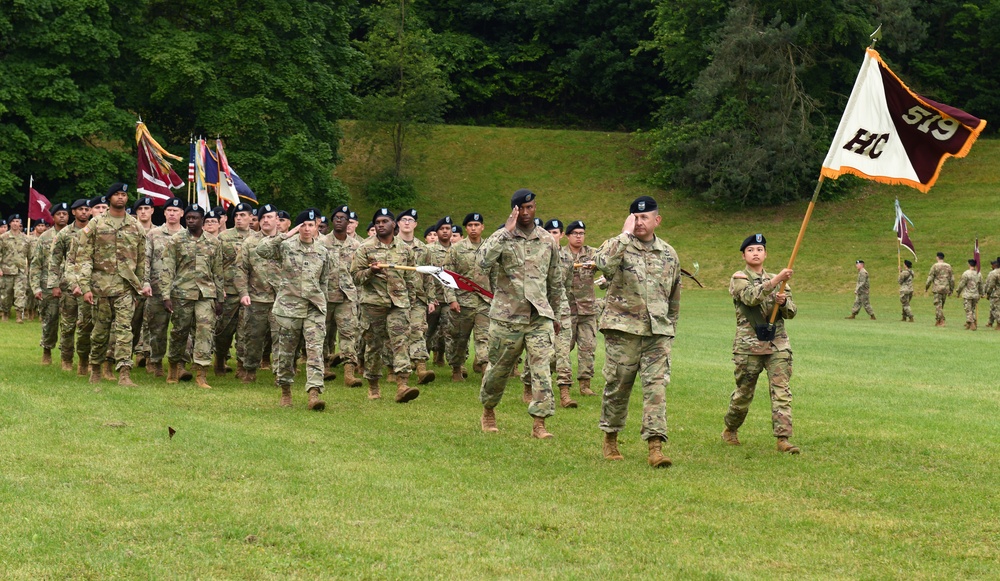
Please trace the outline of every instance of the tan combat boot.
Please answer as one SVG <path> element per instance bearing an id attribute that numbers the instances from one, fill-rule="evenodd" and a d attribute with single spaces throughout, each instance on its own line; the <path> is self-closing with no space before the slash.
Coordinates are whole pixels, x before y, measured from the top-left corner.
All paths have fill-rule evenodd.
<path id="1" fill-rule="evenodd" d="M 591 379 L 579 379 L 579 384 L 580 394 L 583 396 L 595 396 L 596 394 L 591 388 Z"/>
<path id="2" fill-rule="evenodd" d="M 154 362 L 150 361 L 147 365 L 147 372 L 151 374 L 155 377 L 164 377 L 164 371 L 162 362 Z"/>
<path id="3" fill-rule="evenodd" d="M 722 440 L 727 444 L 735 446 L 740 446 L 741 442 L 739 441 L 737 431 L 725 428 L 721 435 Z"/>
<path id="4" fill-rule="evenodd" d="M 418 361 L 416 364 L 417 381 L 419 385 L 425 385 L 435 380 L 436 376 L 433 370 L 428 370 L 426 366 L 426 361 Z"/>
<path id="5" fill-rule="evenodd" d="M 649 452 L 648 459 L 648 464 L 654 468 L 667 467 L 671 466 L 672 462 L 669 458 L 663 455 L 662 450 L 663 438 L 654 436 L 648 440 L 648 448 Z"/>
<path id="6" fill-rule="evenodd" d="M 936 321 L 935 326 L 940 327 L 945 327 L 945 320 L 943 319 Z"/>
<path id="7" fill-rule="evenodd" d="M 252 370 L 244 369 L 242 374 L 241 381 L 244 384 L 252 384 L 256 383 L 257 378 L 256 374 L 256 370 Z"/>
<path id="8" fill-rule="evenodd" d="M 308 402 L 307 409 L 315 411 L 323 411 L 325 408 L 325 402 L 319 399 L 319 395 L 320 391 L 319 388 L 314 387 L 308 390 Z"/>
<path id="9" fill-rule="evenodd" d="M 776 449 L 780 452 L 796 455 L 800 453 L 800 449 L 796 446 L 790 443 L 787 437 L 778 437 L 776 444 Z"/>
<path id="10" fill-rule="evenodd" d="M 291 387 L 292 386 L 288 385 L 281 386 L 281 394 L 279 406 L 283 407 L 292 407 L 292 402 Z"/>
<path id="11" fill-rule="evenodd" d="M 260 365 L 260 369 L 265 370 L 269 370 L 271 367 L 271 357 L 269 353 L 263 356 Z"/>
<path id="12" fill-rule="evenodd" d="M 602 452 L 604 459 L 609 460 L 618 461 L 624 459 L 619 450 L 617 444 L 617 432 L 608 433 L 605 431 L 602 446 Z"/>
<path id="13" fill-rule="evenodd" d="M 333 354 L 330 359 L 329 363 L 329 367 L 334 367 L 338 366 L 345 361 L 344 356 L 339 352 Z"/>
<path id="14" fill-rule="evenodd" d="M 216 354 L 214 358 L 214 374 L 217 376 L 221 376 L 225 375 L 226 371 L 225 358 L 220 354 Z"/>
<path id="15" fill-rule="evenodd" d="M 481 419 L 481 428 L 483 432 L 491 433 L 495 433 L 499 431 L 496 424 L 495 412 L 493 408 L 486 408 L 484 407 Z"/>
<path id="16" fill-rule="evenodd" d="M 131 380 L 130 376 L 130 372 L 131 368 L 127 366 L 123 366 L 119 371 L 118 385 L 126 387 L 137 387 L 137 385 Z"/>
<path id="17" fill-rule="evenodd" d="M 972 331 L 976 331 L 977 329 L 977 324 L 974 322 L 973 321 L 970 325 L 969 329 Z"/>
<path id="18" fill-rule="evenodd" d="M 97 384 L 101 382 L 102 375 L 101 364 L 92 364 L 90 367 L 89 383 L 93 384 Z"/>
<path id="19" fill-rule="evenodd" d="M 24 317 L 23 312 L 19 311 L 17 313 L 16 324 L 23 324 L 24 322 Z"/>
<path id="20" fill-rule="evenodd" d="M 78 376 L 87 376 L 89 369 L 89 355 L 81 355 L 80 357 L 78 370 L 77 373 Z"/>
<path id="21" fill-rule="evenodd" d="M 360 387 L 362 384 L 362 380 L 355 375 L 356 368 L 355 365 L 351 363 L 347 363 L 344 367 L 344 383 L 346 387 Z"/>
<path id="22" fill-rule="evenodd" d="M 330 381 L 336 379 L 336 374 L 332 366 L 326 366 L 324 370 L 323 381 Z"/>
<path id="23" fill-rule="evenodd" d="M 465 379 L 462 374 L 462 370 L 460 366 L 452 366 L 452 382 L 461 382 Z"/>
<path id="24" fill-rule="evenodd" d="M 177 376 L 180 381 L 190 381 L 194 378 L 192 374 L 187 368 L 185 362 L 182 361 L 178 363 L 178 376 Z"/>
<path id="25" fill-rule="evenodd" d="M 534 417 L 533 426 L 531 434 L 531 438 L 544 439 L 552 439 L 554 436 L 546 430 L 545 423 L 545 418 Z"/>
<path id="26" fill-rule="evenodd" d="M 850 316 L 845 317 L 845 319 L 850 319 L 848 320 L 855 319 L 856 319 L 856 315 L 855 314 L 851 314 Z"/>
<path id="27" fill-rule="evenodd" d="M 397 377 L 393 369 L 388 367 L 386 377 L 388 383 L 397 383 Z"/>
<path id="28" fill-rule="evenodd" d="M 970 328 L 970 323 L 968 322 L 967 321 L 964 325 L 964 329 L 967 330 L 971 329 Z"/>
<path id="29" fill-rule="evenodd" d="M 62 371 L 66 372 L 70 372 L 74 371 L 73 360 L 72 358 L 67 359 L 62 357 L 61 363 L 61 367 Z"/>
<path id="30" fill-rule="evenodd" d="M 578 408 L 578 403 L 570 398 L 570 385 L 559 385 L 560 399 L 560 403 L 561 407 L 566 408 Z"/>
<path id="31" fill-rule="evenodd" d="M 104 380 L 110 381 L 114 381 L 117 379 L 114 374 L 114 363 L 110 361 L 105 360 L 102 366 L 102 376 Z"/>
<path id="32" fill-rule="evenodd" d="M 237 368 L 235 377 L 241 380 L 245 377 L 246 371 L 242 361 L 237 360 Z"/>
<path id="33" fill-rule="evenodd" d="M 476 373 L 480 374 L 484 373 L 485 368 L 486 364 L 483 362 L 478 361 L 474 361 L 473 367 L 473 371 Z"/>
<path id="34" fill-rule="evenodd" d="M 397 376 L 397 391 L 395 397 L 395 403 L 406 403 L 415 399 L 419 396 L 420 392 L 419 389 L 409 387 L 407 383 L 408 377 L 401 374 Z"/>
<path id="35" fill-rule="evenodd" d="M 168 361 L 168 365 L 169 371 L 166 380 L 166 384 L 177 384 L 179 379 L 179 371 L 180 363 L 172 360 Z"/>
<path id="36" fill-rule="evenodd" d="M 368 396 L 367 396 L 369 400 L 376 400 L 381 399 L 381 396 L 379 384 L 379 379 L 368 379 L 369 386 L 368 387 Z"/>
<path id="37" fill-rule="evenodd" d="M 873 320 L 877 320 L 876 316 L 873 313 L 871 316 L 870 314 L 870 319 Z"/>
<path id="38" fill-rule="evenodd" d="M 145 368 L 148 363 L 148 358 L 146 354 L 142 352 L 136 353 L 136 366 L 141 368 Z"/>
<path id="39" fill-rule="evenodd" d="M 444 356 L 444 352 L 434 352 L 433 364 L 436 366 L 445 366 Z"/>
<path id="40" fill-rule="evenodd" d="M 532 388 L 531 384 L 524 384 L 524 387 L 522 397 L 522 401 L 525 403 L 530 403 L 532 400 Z"/>
<path id="41" fill-rule="evenodd" d="M 51 349 L 47 348 L 43 348 L 42 365 L 52 365 Z"/>
<path id="42" fill-rule="evenodd" d="M 211 389 L 212 387 L 207 382 L 207 371 L 206 367 L 198 364 L 194 364 L 195 376 L 195 380 L 197 387 L 205 389 Z"/>

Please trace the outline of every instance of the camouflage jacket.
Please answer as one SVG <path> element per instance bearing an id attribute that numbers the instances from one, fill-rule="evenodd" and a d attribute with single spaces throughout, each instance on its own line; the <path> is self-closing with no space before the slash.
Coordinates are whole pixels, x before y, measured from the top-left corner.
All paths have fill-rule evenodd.
<path id="1" fill-rule="evenodd" d="M 764 284 L 772 279 L 774 275 L 765 271 L 759 275 L 748 268 L 734 273 L 730 281 L 729 292 L 732 297 L 736 315 L 736 333 L 733 345 L 733 354 L 765 355 L 780 351 L 791 351 L 788 337 L 783 320 L 795 318 L 797 310 L 791 296 L 791 289 L 787 284 L 784 291 L 787 297 L 785 304 L 778 309 L 778 314 L 775 320 L 775 338 L 771 341 L 761 341 L 757 338 L 754 326 L 768 323 L 775 304 L 776 288 L 767 291 Z"/>
<path id="2" fill-rule="evenodd" d="M 78 246 L 77 255 L 79 274 L 78 284 L 84 293 L 91 292 L 95 295 L 105 297 L 122 295 L 132 291 L 139 294 L 149 284 L 145 261 L 146 235 L 136 218 L 127 214 L 118 219 L 108 213 L 91 221 L 83 231 L 77 242 Z"/>
<path id="3" fill-rule="evenodd" d="M 254 302 L 271 303 L 275 302 L 276 292 L 275 285 L 279 284 L 281 279 L 280 265 L 275 261 L 262 258 L 257 254 L 256 249 L 259 244 L 268 238 L 259 232 L 253 232 L 245 239 L 238 252 L 234 285 L 240 298 L 247 296 Z"/>
<path id="4" fill-rule="evenodd" d="M 868 294 L 870 291 L 869 275 L 866 269 L 863 268 L 858 271 L 857 284 L 856 282 L 855 294 L 861 295 L 864 294 Z"/>
<path id="5" fill-rule="evenodd" d="M 912 269 L 906 268 L 900 271 L 898 278 L 899 290 L 900 293 L 911 293 L 914 291 L 913 284 L 913 279 L 914 277 Z"/>
<path id="6" fill-rule="evenodd" d="M 219 251 L 223 272 L 225 293 L 228 295 L 237 295 L 237 290 L 234 283 L 237 267 L 237 259 L 240 247 L 247 238 L 252 232 L 249 228 L 245 231 L 241 231 L 235 228 L 231 228 L 226 230 L 218 236 L 219 243 Z"/>
<path id="7" fill-rule="evenodd" d="M 401 308 L 409 308 L 416 300 L 414 279 L 417 273 L 411 271 L 391 269 L 384 269 L 376 275 L 370 268 L 370 263 L 394 264 L 404 266 L 415 266 L 414 250 L 396 236 L 390 244 L 384 244 L 375 237 L 367 239 L 357 250 L 351 264 L 350 272 L 359 289 L 360 303 L 381 306 L 393 306 Z"/>
<path id="8" fill-rule="evenodd" d="M 560 257 L 563 267 L 566 293 L 572 315 L 580 315 L 584 316 L 598 314 L 595 291 L 594 276 L 596 266 L 575 268 L 574 264 L 593 263 L 597 250 L 589 246 L 583 246 L 579 254 L 574 254 L 569 247 L 565 247 L 560 250 Z"/>
<path id="9" fill-rule="evenodd" d="M 327 310 L 327 286 L 334 260 L 333 255 L 325 245 L 317 241 L 306 244 L 301 241 L 298 235 L 290 237 L 280 235 L 265 239 L 257 245 L 256 252 L 261 258 L 278 262 L 282 277 L 276 288 L 277 293 L 272 311 L 275 315 L 292 318 L 306 318 L 313 307 L 325 315 Z"/>
<path id="10" fill-rule="evenodd" d="M 170 237 L 163 253 L 163 264 L 160 275 L 161 298 L 165 300 L 173 298 L 192 300 L 205 299 L 224 301 L 224 288 L 221 264 L 218 253 L 219 240 L 204 233 L 196 238 L 186 229 Z"/>
<path id="11" fill-rule="evenodd" d="M 485 289 L 492 292 L 491 275 L 481 267 L 476 258 L 477 251 L 483 244 L 482 239 L 478 245 L 474 244 L 468 239 L 464 239 L 458 243 L 452 245 L 448 252 L 444 267 L 471 280 Z M 446 288 L 441 285 L 445 303 L 458 302 L 461 307 L 474 308 L 490 304 L 490 298 L 475 292 Z"/>
<path id="12" fill-rule="evenodd" d="M 448 255 L 453 244 L 446 248 L 437 242 L 433 244 L 424 244 L 425 251 L 423 255 L 423 262 L 418 262 L 418 264 L 443 267 L 448 259 Z M 430 280 L 426 286 L 428 299 L 437 302 L 447 302 L 444 289 L 437 281 Z"/>
<path id="13" fill-rule="evenodd" d="M 75 242 L 84 229 L 79 227 L 75 221 L 58 233 L 52 245 L 48 262 L 49 273 L 46 281 L 49 289 L 58 286 L 64 291 L 72 291 L 76 284 L 76 265 L 74 261 L 74 252 Z"/>
<path id="14" fill-rule="evenodd" d="M 950 265 L 944 262 L 937 262 L 931 268 L 925 286 L 925 290 L 929 289 L 936 294 L 951 294 L 954 289 L 954 280 L 952 268 Z"/>
<path id="15" fill-rule="evenodd" d="M 971 267 L 964 272 L 960 280 L 957 290 L 963 299 L 979 299 L 984 293 L 983 283 L 980 274 L 973 268 Z"/>
<path id="16" fill-rule="evenodd" d="M 149 273 L 150 283 L 154 296 L 159 297 L 165 294 L 161 289 L 160 280 L 160 274 L 163 268 L 163 262 L 164 252 L 170 237 L 185 230 L 183 228 L 172 234 L 167 228 L 166 224 L 154 228 L 147 233 L 146 258 L 147 272 Z"/>
<path id="17" fill-rule="evenodd" d="M 431 275 L 419 273 L 414 273 L 413 279 L 414 287 L 414 296 L 417 304 L 425 307 L 432 300 L 442 301 L 444 290 L 440 288 L 440 283 Z M 413 250 L 415 263 L 417 265 L 429 265 L 426 257 L 428 245 L 415 238 L 410 242 L 401 239 L 402 243 Z"/>
<path id="18" fill-rule="evenodd" d="M 599 328 L 603 330 L 616 330 L 640 336 L 660 335 L 674 336 L 678 316 L 681 291 L 680 265 L 678 255 L 671 246 L 657 237 L 648 245 L 631 234 L 623 233 L 604 242 L 595 255 L 595 264 L 610 281 L 604 310 L 599 319 Z"/>
<path id="19" fill-rule="evenodd" d="M 537 226 L 527 234 L 517 227 L 513 233 L 503 228 L 494 233 L 481 244 L 476 254 L 480 267 L 485 270 L 496 269 L 495 296 L 491 303 L 490 318 L 501 321 L 522 324 L 530 322 L 534 312 L 547 319 L 557 320 L 557 310 L 564 292 L 557 244 L 551 234 Z"/>
<path id="20" fill-rule="evenodd" d="M 28 264 L 28 249 L 29 243 L 28 236 L 23 233 L 16 233 L 12 231 L 8 231 L 0 236 L 0 271 L 2 271 L 4 276 L 26 275 Z"/>
<path id="21" fill-rule="evenodd" d="M 987 296 L 992 299 L 1000 298 L 1000 268 L 997 268 L 990 271 L 985 282 L 984 291 Z"/>
<path id="22" fill-rule="evenodd" d="M 55 228 L 49 228 L 39 239 L 32 254 L 29 271 L 29 286 L 33 294 L 47 290 L 56 285 L 48 285 L 48 279 L 50 275 L 48 265 L 52 246 L 58 233 Z"/>
<path id="23" fill-rule="evenodd" d="M 329 274 L 329 279 L 327 287 L 327 301 L 331 303 L 358 302 L 358 292 L 350 272 L 350 267 L 355 253 L 360 244 L 356 239 L 347 236 L 344 241 L 339 241 L 332 232 L 325 237 L 324 243 L 333 255 L 334 267 Z"/>
<path id="24" fill-rule="evenodd" d="M 24 273 L 30 277 L 32 259 L 35 253 L 39 237 L 33 233 L 27 236 L 27 245 L 25 253 L 26 263 L 26 267 Z"/>

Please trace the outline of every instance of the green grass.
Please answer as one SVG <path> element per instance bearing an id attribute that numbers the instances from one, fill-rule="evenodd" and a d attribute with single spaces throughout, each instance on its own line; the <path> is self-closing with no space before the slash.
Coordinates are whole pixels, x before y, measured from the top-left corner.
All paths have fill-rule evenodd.
<path id="1" fill-rule="evenodd" d="M 189 383 L 170 387 L 137 371 L 137 390 L 105 382 L 96 389 L 81 378 L 39 366 L 38 323 L 0 326 L 0 504 L 5 514 L 0 532 L 0 578 L 343 578 L 394 579 L 762 578 L 995 578 L 1000 568 L 1000 503 L 994 489 L 1000 480 L 996 346 L 1000 332 L 961 330 L 960 304 L 947 304 L 948 328 L 933 328 L 930 299 L 917 299 L 915 325 L 893 321 L 896 307 L 889 298 L 875 297 L 880 321 L 843 321 L 851 297 L 806 292 L 799 295 L 800 317 L 788 324 L 795 356 L 793 403 L 798 458 L 775 452 L 765 387 L 751 408 L 740 448 L 725 447 L 718 439 L 732 381 L 730 353 L 734 315 L 725 292 L 689 290 L 684 295 L 667 404 L 672 468 L 654 471 L 645 464 L 645 449 L 638 437 L 641 402 L 636 391 L 622 448 L 626 461 L 611 464 L 600 459 L 599 398 L 580 398 L 579 410 L 559 410 L 549 424 L 555 441 L 533 441 L 516 380 L 498 409 L 499 435 L 480 433 L 477 383 L 437 380 L 411 405 L 367 401 L 361 389 L 344 389 L 339 379 L 328 384 L 326 413 L 305 411 L 305 393 L 295 391 L 295 409 L 279 409 L 270 373 L 261 372 L 256 388 L 210 377 L 216 389 L 201 391 Z"/>

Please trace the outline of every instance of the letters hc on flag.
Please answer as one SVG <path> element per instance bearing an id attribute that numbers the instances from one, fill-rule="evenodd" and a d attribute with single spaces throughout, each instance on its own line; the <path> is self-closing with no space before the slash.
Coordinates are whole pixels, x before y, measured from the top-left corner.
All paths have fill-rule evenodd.
<path id="1" fill-rule="evenodd" d="M 932 101 L 912 91 L 891 72 L 874 49 L 869 48 L 828 154 L 823 163 L 822 176 L 834 179 L 846 173 L 883 183 L 907 185 L 926 193 L 937 179 L 943 162 L 950 156 L 964 157 L 986 125 L 985 121 L 953 107 Z"/>

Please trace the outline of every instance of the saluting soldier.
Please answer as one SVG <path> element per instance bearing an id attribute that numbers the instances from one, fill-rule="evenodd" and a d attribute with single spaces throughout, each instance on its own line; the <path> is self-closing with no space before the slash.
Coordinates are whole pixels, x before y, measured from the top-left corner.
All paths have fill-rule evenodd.
<path id="1" fill-rule="evenodd" d="M 913 285 L 914 275 L 912 269 L 912 262 L 909 260 L 904 260 L 905 268 L 901 268 L 898 278 L 900 299 L 902 307 L 902 322 L 914 322 L 912 311 L 910 304 L 914 290 Z"/>
<path id="2" fill-rule="evenodd" d="M 52 247 L 58 233 L 66 227 L 69 217 L 69 205 L 65 203 L 60 203 L 53 206 L 50 212 L 54 220 L 54 227 L 46 231 L 39 239 L 32 257 L 29 285 L 40 305 L 39 309 L 41 318 L 41 338 L 40 345 L 43 349 L 42 365 L 50 365 L 52 361 L 51 356 L 52 351 L 57 345 L 59 330 L 59 315 L 60 299 L 53 296 L 52 287 L 49 283 L 50 272 L 48 266 Z M 70 360 L 69 370 L 72 365 Z"/>
<path id="3" fill-rule="evenodd" d="M 29 239 L 23 231 L 21 218 L 19 214 L 13 214 L 8 219 L 9 230 L 0 236 L 0 295 L 0 309 L 3 321 L 9 320 L 9 313 L 13 305 L 16 312 L 16 322 L 22 325 L 26 306 L 26 297 Z"/>
<path id="4" fill-rule="evenodd" d="M 490 299 L 480 293 L 443 288 L 444 301 L 453 312 L 452 339 L 452 353 L 449 360 L 452 370 L 452 380 L 458 382 L 463 381 L 466 375 L 464 364 L 468 357 L 470 336 L 474 338 L 474 358 L 473 371 L 482 374 L 489 361 L 489 321 Z M 489 273 L 481 267 L 476 255 L 483 242 L 483 215 L 477 212 L 472 212 L 465 216 L 463 223 L 469 237 L 451 246 L 444 264 L 446 268 L 471 280 L 488 291 L 492 288 Z"/>
<path id="5" fill-rule="evenodd" d="M 595 255 L 595 263 L 610 281 L 604 310 L 598 326 L 605 336 L 606 352 L 604 375 L 606 382 L 599 425 L 605 433 L 602 451 L 607 460 L 622 460 L 617 444 L 617 435 L 625 426 L 629 400 L 636 375 L 641 378 L 644 405 L 640 435 L 648 444 L 648 464 L 654 467 L 669 467 L 672 461 L 662 453 L 662 445 L 667 439 L 665 389 L 670 380 L 670 357 L 678 316 L 681 291 L 680 264 L 676 251 L 654 233 L 661 221 L 656 201 L 647 195 L 632 202 L 621 234 L 604 242 Z"/>
<path id="6" fill-rule="evenodd" d="M 62 229 L 55 238 L 50 251 L 48 266 L 49 272 L 46 283 L 52 291 L 52 296 L 59 299 L 60 309 L 59 322 L 62 371 L 72 371 L 74 346 L 79 357 L 78 375 L 82 376 L 89 373 L 89 360 L 91 344 L 90 333 L 82 330 L 84 319 L 89 321 L 91 308 L 78 296 L 73 293 L 75 286 L 75 266 L 71 252 L 76 239 L 89 222 L 90 210 L 88 199 L 77 199 L 70 208 L 74 219 L 73 223 Z"/>
<path id="7" fill-rule="evenodd" d="M 854 319 L 863 307 L 872 320 L 876 320 L 876 317 L 871 306 L 870 299 L 870 291 L 869 274 L 865 268 L 865 264 L 863 260 L 857 260 L 855 264 L 858 274 L 855 292 L 856 298 L 851 314 L 847 319 Z"/>
<path id="8" fill-rule="evenodd" d="M 428 313 L 435 311 L 438 307 L 430 297 L 440 295 L 441 290 L 431 275 L 416 273 L 413 277 L 415 300 L 411 303 L 409 313 L 409 352 L 412 366 L 416 371 L 418 383 L 422 385 L 432 382 L 436 377 L 434 371 L 427 369 L 427 363 L 429 357 L 425 335 L 428 325 L 427 321 Z M 420 265 L 427 265 L 427 246 L 414 236 L 418 221 L 416 209 L 410 208 L 397 215 L 398 238 L 406 245 L 413 249 L 415 264 Z"/>
<path id="9" fill-rule="evenodd" d="M 532 400 L 528 406 L 528 413 L 533 419 L 532 437 L 542 439 L 552 438 L 545 425 L 546 418 L 555 414 L 549 366 L 554 354 L 553 336 L 560 330 L 555 311 L 563 292 L 563 281 L 558 256 L 559 249 L 551 235 L 535 224 L 536 196 L 531 190 L 519 189 L 511 197 L 511 213 L 503 227 L 491 235 L 478 249 L 477 258 L 481 268 L 487 271 L 495 268 L 496 280 L 490 311 L 490 339 L 489 362 L 481 384 L 480 401 L 484 406 L 480 429 L 486 432 L 498 432 L 494 409 L 502 398 L 508 378 L 513 370 L 522 351 L 526 351 L 532 371 Z"/>
<path id="10" fill-rule="evenodd" d="M 168 330 L 171 317 L 163 302 L 165 296 L 169 299 L 170 288 L 163 288 L 161 282 L 164 254 L 170 238 L 184 230 L 181 223 L 184 213 L 185 203 L 179 198 L 168 199 L 163 207 L 164 224 L 154 228 L 147 233 L 146 257 L 147 269 L 153 294 L 147 298 L 144 315 L 146 332 L 150 353 L 146 371 L 156 377 L 164 377 L 164 372 L 162 362 L 167 353 L 168 341 Z M 183 369 L 179 379 L 190 380 L 192 375 Z"/>
<path id="11" fill-rule="evenodd" d="M 146 272 L 145 257 L 146 234 L 136 219 L 124 212 L 128 204 L 127 183 L 114 183 L 105 194 L 110 206 L 108 212 L 93 221 L 85 227 L 78 241 L 79 283 L 85 301 L 95 309 L 90 361 L 95 362 L 107 354 L 112 325 L 115 339 L 114 351 L 115 369 L 119 371 L 119 385 L 136 387 L 130 378 L 132 363 L 132 319 L 134 312 L 136 295 L 150 296 L 151 290 Z M 101 364 L 91 363 L 90 383 L 101 382 Z"/>
<path id="12" fill-rule="evenodd" d="M 1000 256 L 995 260 L 991 261 L 992 269 L 988 275 L 984 287 L 984 292 L 989 301 L 990 308 L 989 327 L 996 323 L 995 329 L 1000 331 Z"/>
<path id="13" fill-rule="evenodd" d="M 968 259 L 969 268 L 963 274 L 958 285 L 957 291 L 963 299 L 963 304 L 965 311 L 967 320 L 964 328 L 973 331 L 977 330 L 977 307 L 980 297 L 984 295 L 984 287 L 980 273 L 976 269 L 976 259 Z"/>
<path id="14" fill-rule="evenodd" d="M 570 350 L 576 347 L 578 363 L 577 377 L 581 396 L 595 396 L 590 384 L 594 374 L 594 361 L 597 344 L 596 336 L 598 308 L 595 290 L 594 274 L 596 270 L 595 260 L 596 248 L 585 245 L 586 227 L 583 221 L 577 220 L 568 224 L 566 228 L 567 246 L 561 249 L 560 255 L 565 271 L 570 273 L 565 279 L 565 289 L 571 312 L 572 327 L 570 335 Z"/>

